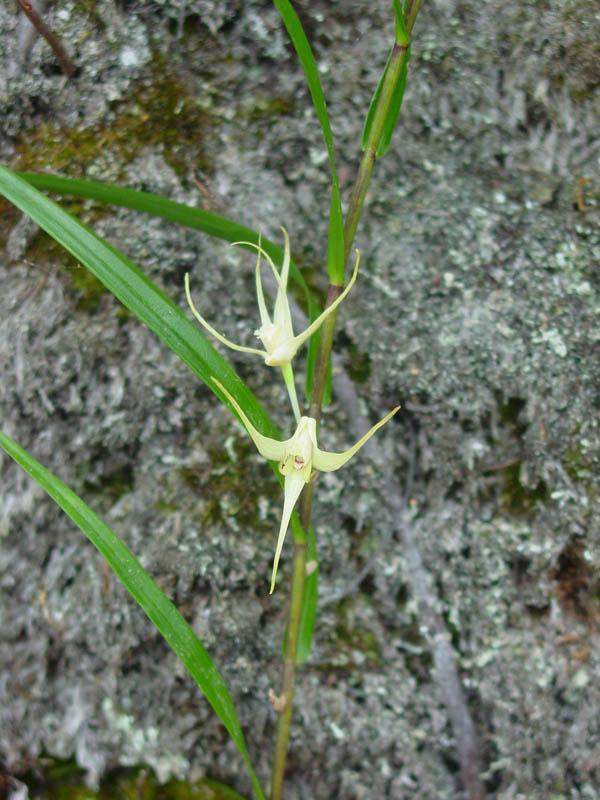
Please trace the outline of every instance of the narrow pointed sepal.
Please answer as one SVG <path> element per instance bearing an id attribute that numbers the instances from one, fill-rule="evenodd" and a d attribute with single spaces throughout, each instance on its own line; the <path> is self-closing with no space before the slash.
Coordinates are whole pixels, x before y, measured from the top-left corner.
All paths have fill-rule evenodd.
<path id="1" fill-rule="evenodd" d="M 265 354 L 264 351 L 258 349 L 235 344 L 223 336 L 204 319 L 199 313 L 195 307 L 191 297 L 189 282 L 189 274 L 185 274 L 185 291 L 188 304 L 193 314 L 203 327 L 211 333 L 216 339 L 229 348 L 241 352 L 257 354 L 264 358 Z"/>
<path id="2" fill-rule="evenodd" d="M 215 377 L 211 377 L 213 382 L 227 398 L 240 417 L 246 429 L 256 446 L 260 454 L 268 460 L 279 461 L 283 458 L 286 448 L 291 440 L 283 441 L 278 441 L 262 435 L 251 423 L 239 404 L 223 385 L 215 378 Z"/>
<path id="3" fill-rule="evenodd" d="M 313 448 L 312 466 L 318 470 L 328 472 L 337 470 L 341 467 L 356 454 L 361 447 L 370 439 L 373 434 L 389 421 L 397 412 L 401 408 L 398 406 L 376 424 L 352 447 L 342 453 L 333 453 L 321 450 L 317 447 Z"/>

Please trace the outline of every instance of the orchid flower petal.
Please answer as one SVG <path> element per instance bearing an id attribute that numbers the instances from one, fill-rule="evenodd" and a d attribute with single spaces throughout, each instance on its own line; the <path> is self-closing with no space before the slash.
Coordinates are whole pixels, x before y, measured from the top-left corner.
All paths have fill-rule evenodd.
<path id="1" fill-rule="evenodd" d="M 264 255 L 268 262 L 278 285 L 278 296 L 281 291 L 285 294 L 285 289 L 282 284 L 281 277 L 268 253 L 261 247 L 261 237 L 259 234 L 259 240 L 258 244 L 246 241 L 237 241 L 232 243 L 232 246 L 240 245 L 250 247 L 256 250 L 258 254 L 255 275 L 257 298 L 262 327 L 266 327 L 272 325 L 271 319 L 266 307 L 261 277 L 260 266 L 261 256 Z"/>
<path id="2" fill-rule="evenodd" d="M 270 324 L 271 320 L 267 310 L 262 286 L 260 266 L 262 250 L 261 245 L 261 234 L 259 234 L 257 261 L 255 272 L 256 289 L 257 293 L 257 298 L 262 327 L 263 326 Z"/>
<path id="3" fill-rule="evenodd" d="M 335 471 L 345 464 L 371 437 L 380 428 L 400 409 L 399 405 L 388 414 L 368 431 L 354 446 L 342 453 L 333 453 L 321 450 L 317 446 L 313 450 L 313 454 L 312 463 L 315 469 L 326 472 Z"/>
<path id="4" fill-rule="evenodd" d="M 258 245 L 257 243 L 246 241 L 239 241 L 233 242 L 231 246 L 243 246 L 250 247 L 257 250 L 259 256 L 256 269 L 259 272 L 260 260 L 260 256 L 264 256 L 267 260 L 275 278 L 279 289 L 285 294 L 286 289 L 285 288 L 281 277 L 273 261 L 265 249 L 260 246 L 260 236 Z M 270 317 L 267 311 L 266 318 L 270 323 Z M 262 294 L 262 284 L 261 286 L 260 294 Z M 264 301 L 264 294 L 263 296 L 263 303 Z M 260 305 L 260 298 L 259 300 L 259 307 Z"/>
<path id="5" fill-rule="evenodd" d="M 266 459 L 280 461 L 284 457 L 285 451 L 292 439 L 283 442 L 275 440 L 260 434 L 250 421 L 236 400 L 215 377 L 211 377 L 214 384 L 223 392 L 239 415 L 247 431 L 257 448 L 260 454 Z"/>
<path id="6" fill-rule="evenodd" d="M 375 425 L 349 450 L 338 454 L 320 450 L 317 441 L 317 423 L 314 418 L 306 416 L 300 417 L 294 436 L 284 441 L 278 441 L 260 434 L 252 424 L 236 400 L 215 377 L 211 377 L 214 383 L 235 409 L 260 453 L 267 459 L 279 461 L 279 471 L 284 477 L 284 504 L 273 564 L 270 593 L 274 591 L 277 571 L 283 545 L 293 510 L 303 488 L 310 480 L 314 469 L 325 471 L 334 471 L 344 465 L 366 442 L 379 429 L 399 410 L 399 406 L 394 409 Z M 291 371 L 291 365 L 286 365 Z"/>
<path id="7" fill-rule="evenodd" d="M 279 273 L 268 253 L 262 248 L 260 235 L 257 243 L 245 241 L 234 242 L 233 245 L 243 245 L 254 249 L 258 252 L 255 274 L 257 297 L 261 322 L 261 327 L 255 331 L 263 346 L 264 350 L 235 344 L 223 336 L 202 317 L 193 305 L 189 288 L 189 278 L 186 274 L 185 284 L 187 300 L 196 319 L 219 341 L 228 347 L 237 351 L 260 355 L 268 366 L 289 366 L 300 346 L 316 331 L 330 314 L 335 311 L 354 284 L 356 280 L 360 257 L 359 251 L 352 276 L 347 286 L 337 299 L 320 314 L 306 330 L 298 336 L 294 336 L 293 326 L 287 291 L 287 287 L 291 260 L 289 236 L 286 229 L 282 227 L 285 243 L 283 262 Z M 277 283 L 277 289 L 272 320 L 267 310 L 261 276 L 261 256 L 266 258 Z M 293 373 L 287 372 L 284 376 L 296 420 L 299 420 L 299 409 L 293 385 Z"/>
<path id="8" fill-rule="evenodd" d="M 281 227 L 285 240 L 284 255 L 280 278 L 278 279 L 279 290 L 276 297 L 274 308 L 273 320 L 276 325 L 281 325 L 289 336 L 293 336 L 292 322 L 288 299 L 287 298 L 287 289 L 290 261 L 290 245 L 288 233 L 284 227 Z"/>
<path id="9" fill-rule="evenodd" d="M 257 354 L 263 357 L 265 356 L 264 351 L 258 349 L 239 345 L 232 342 L 218 332 L 199 314 L 193 303 L 190 292 L 189 283 L 189 274 L 185 274 L 185 291 L 188 304 L 192 312 L 198 321 L 221 343 L 234 350 L 248 353 Z"/>
<path id="10" fill-rule="evenodd" d="M 284 505 L 273 565 L 270 592 L 271 595 L 275 587 L 275 583 L 279 560 L 293 509 L 298 498 L 303 488 L 306 484 L 302 475 L 292 473 L 285 476 L 284 491 L 285 492 Z"/>

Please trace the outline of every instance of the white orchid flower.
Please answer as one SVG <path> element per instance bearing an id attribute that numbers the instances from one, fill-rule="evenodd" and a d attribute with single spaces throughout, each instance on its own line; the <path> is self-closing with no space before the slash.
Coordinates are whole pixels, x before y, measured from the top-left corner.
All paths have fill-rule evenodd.
<path id="1" fill-rule="evenodd" d="M 274 590 L 276 575 L 281 552 L 293 508 L 305 484 L 310 481 L 313 470 L 329 472 L 340 468 L 399 410 L 400 406 L 395 408 L 365 434 L 354 446 L 342 453 L 332 453 L 319 449 L 317 441 L 316 420 L 311 417 L 302 416 L 294 435 L 288 440 L 278 441 L 262 435 L 253 426 L 236 400 L 214 376 L 213 381 L 229 400 L 237 412 L 261 455 L 267 459 L 279 462 L 279 471 L 285 476 L 284 485 L 284 505 L 273 565 L 270 593 Z"/>
<path id="2" fill-rule="evenodd" d="M 335 301 L 329 306 L 299 335 L 294 335 L 287 290 L 290 260 L 290 245 L 287 231 L 282 226 L 285 242 L 284 258 L 280 275 L 269 255 L 261 246 L 251 242 L 235 242 L 234 245 L 245 245 L 256 249 L 258 254 L 255 272 L 257 297 L 261 323 L 255 334 L 262 342 L 264 349 L 241 346 L 232 342 L 218 332 L 199 314 L 192 301 L 189 286 L 189 275 L 185 274 L 185 290 L 188 303 L 196 319 L 219 341 L 228 347 L 237 351 L 260 355 L 268 366 L 280 366 L 290 397 L 296 421 L 300 422 L 300 411 L 296 393 L 291 362 L 300 346 L 315 333 L 325 320 L 340 304 L 352 287 L 356 279 L 361 255 L 358 250 L 353 274 L 347 286 Z M 267 310 L 262 285 L 260 267 L 262 254 L 266 258 L 272 270 L 278 286 L 272 320 Z"/>

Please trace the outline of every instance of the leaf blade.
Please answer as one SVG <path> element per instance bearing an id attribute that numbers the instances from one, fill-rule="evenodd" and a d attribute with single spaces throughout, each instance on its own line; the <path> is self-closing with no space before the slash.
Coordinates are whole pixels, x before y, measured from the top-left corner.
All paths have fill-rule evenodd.
<path id="1" fill-rule="evenodd" d="M 393 133 L 397 125 L 406 86 L 408 62 L 410 58 L 410 44 L 409 44 L 406 57 L 396 84 L 389 111 L 387 115 L 376 153 L 377 158 L 384 156 L 388 151 Z"/>
<path id="2" fill-rule="evenodd" d="M 70 489 L 9 437 L 0 430 L 0 447 L 36 481 L 73 521 L 108 562 L 134 599 L 142 608 L 190 673 L 221 720 L 238 749 L 248 768 L 256 796 L 260 800 L 264 800 L 264 796 L 250 760 L 242 730 L 232 701 L 226 686 L 208 653 L 185 619 L 120 540 L 91 509 Z"/>
<path id="3" fill-rule="evenodd" d="M 212 379 L 216 377 L 237 400 L 257 429 L 266 436 L 281 439 L 278 429 L 243 381 L 209 343 L 202 333 L 183 313 L 136 265 L 18 175 L 0 165 L 0 192 L 34 220 L 88 268 L 143 322 L 160 337 L 232 412 L 237 416 L 229 401 L 220 391 Z M 293 535 L 302 541 L 305 535 L 295 510 L 291 518 Z M 281 486 L 284 481 L 275 463 L 270 464 Z M 106 196 L 106 185 L 102 184 L 93 188 Z M 168 207 L 172 213 L 184 213 L 182 209 Z M 147 202 L 155 204 L 156 197 L 151 195 Z M 130 200 L 138 202 L 139 198 L 129 196 Z"/>
<path id="4" fill-rule="evenodd" d="M 246 386 L 179 307 L 146 276 L 139 267 L 19 176 L 0 165 L 0 192 L 35 221 L 93 273 L 117 298 L 164 341 L 167 345 L 214 392 L 212 377 L 216 377 L 239 401 L 251 420 L 265 435 L 278 436 L 277 428 Z"/>
<path id="5" fill-rule="evenodd" d="M 394 89 L 390 105 L 379 140 L 376 151 L 376 158 L 384 156 L 389 148 L 392 136 L 397 124 L 403 100 L 406 84 L 408 63 L 410 59 L 410 45 L 409 43 L 404 62 Z M 362 150 L 366 148 L 383 86 L 385 82 L 393 52 L 389 56 L 381 78 L 371 101 L 363 129 L 362 140 Z"/>
<path id="6" fill-rule="evenodd" d="M 289 0 L 274 0 L 274 1 L 298 55 L 305 75 L 315 110 L 321 126 L 329 158 L 332 174 L 332 190 L 330 204 L 329 232 L 327 265 L 330 282 L 336 285 L 343 285 L 345 268 L 344 257 L 344 236 L 340 189 L 336 170 L 332 134 L 325 100 L 312 50 L 298 17 Z"/>

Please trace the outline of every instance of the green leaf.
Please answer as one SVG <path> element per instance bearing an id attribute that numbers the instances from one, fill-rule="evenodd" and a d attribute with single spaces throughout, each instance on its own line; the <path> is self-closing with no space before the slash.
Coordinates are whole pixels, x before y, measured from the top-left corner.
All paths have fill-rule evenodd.
<path id="1" fill-rule="evenodd" d="M 409 45 L 406 57 L 396 84 L 389 111 L 387 116 L 377 150 L 376 155 L 377 158 L 384 156 L 389 148 L 392 136 L 397 124 L 403 99 L 406 84 L 408 63 L 410 56 L 410 45 Z"/>
<path id="2" fill-rule="evenodd" d="M 19 176 L 0 165 L 0 192 L 34 220 L 91 271 L 115 296 L 164 341 L 221 400 L 237 416 L 230 403 L 210 378 L 216 377 L 238 401 L 251 421 L 262 434 L 280 439 L 279 430 L 245 384 L 222 357 L 217 353 L 197 327 L 185 315 L 136 265 Z M 291 519 L 294 535 L 303 538 L 304 533 L 295 511 Z M 275 464 L 271 465 L 281 485 L 284 481 Z M 145 198 L 150 205 L 156 205 L 154 195 Z M 100 184 L 96 189 L 102 193 L 108 188 Z M 185 205 L 177 211 L 184 214 Z"/>
<path id="3" fill-rule="evenodd" d="M 410 38 L 405 26 L 404 16 L 401 4 L 399 0 L 393 0 L 393 2 L 396 20 L 396 36 L 395 34 L 396 43 L 402 46 L 408 45 Z"/>
<path id="4" fill-rule="evenodd" d="M 376 157 L 381 157 L 387 152 L 398 120 L 406 84 L 408 63 L 410 58 L 410 45 L 409 43 L 405 60 L 396 83 L 388 112 L 376 151 Z M 362 141 L 362 150 L 366 148 L 383 86 L 387 75 L 392 54 L 391 52 L 371 102 L 363 130 Z"/>
<path id="5" fill-rule="evenodd" d="M 210 656 L 184 618 L 135 558 L 117 537 L 87 505 L 71 490 L 10 438 L 0 431 L 0 446 L 35 480 L 75 523 L 108 562 L 134 599 L 141 607 L 191 674 L 238 748 L 248 768 L 256 796 L 260 800 L 264 800 L 264 795 L 250 761 L 241 727 L 230 695 Z"/>
<path id="6" fill-rule="evenodd" d="M 341 286 L 344 282 L 344 235 L 340 191 L 335 165 L 333 140 L 325 100 L 312 50 L 296 13 L 288 0 L 273 0 L 280 14 L 300 60 L 324 137 L 332 170 L 332 189 L 330 205 L 329 234 L 327 265 L 330 283 Z"/>
<path id="7" fill-rule="evenodd" d="M 318 597 L 318 583 L 319 569 L 314 526 L 310 523 L 309 530 L 307 552 L 307 563 L 313 561 L 317 564 L 316 569 L 306 577 L 305 581 L 301 612 L 300 628 L 297 652 L 297 664 L 304 663 L 310 654 L 315 626 Z"/>
<path id="8" fill-rule="evenodd" d="M 391 58 L 391 53 L 390 53 L 381 77 L 370 104 L 369 108 L 363 129 L 362 140 L 362 150 L 364 151 L 367 145 L 373 122 L 381 93 L 382 88 L 386 78 Z"/>
<path id="9" fill-rule="evenodd" d="M 258 234 L 253 230 L 227 219 L 203 210 L 172 201 L 157 195 L 94 181 L 31 173 L 17 173 L 27 182 L 38 189 L 63 194 L 84 197 L 150 214 L 203 232 L 230 242 L 239 241 L 248 241 L 258 243 Z M 292 259 L 290 265 L 290 275 L 303 291 L 307 306 L 307 310 L 310 322 L 314 321 L 321 312 L 299 270 Z M 309 400 L 319 342 L 319 331 L 311 337 L 307 351 L 306 386 L 306 396 Z M 260 244 L 276 263 L 281 264 L 283 253 L 282 249 L 269 240 L 263 237 Z M 323 405 L 330 403 L 331 385 L 328 378 Z"/>

